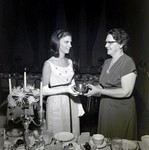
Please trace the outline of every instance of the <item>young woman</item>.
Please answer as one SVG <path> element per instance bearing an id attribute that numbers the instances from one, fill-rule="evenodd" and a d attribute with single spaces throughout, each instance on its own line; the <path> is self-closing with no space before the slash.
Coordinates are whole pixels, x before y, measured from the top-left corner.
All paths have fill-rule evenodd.
<path id="1" fill-rule="evenodd" d="M 73 88 L 75 84 L 74 80 L 74 76 L 73 65 L 71 60 L 66 58 L 65 55 L 69 53 L 71 47 L 72 37 L 70 33 L 63 30 L 59 30 L 55 32 L 54 32 L 51 38 L 50 44 L 51 56 L 44 64 L 42 76 L 43 82 L 43 95 L 44 95 L 48 96 L 47 100 L 46 109 L 46 116 L 47 126 L 48 130 L 55 133 L 67 131 L 70 132 L 72 129 L 72 131 L 75 135 L 79 135 L 80 131 L 79 116 L 83 115 L 84 111 L 78 97 L 74 97 L 78 95 L 78 92 L 74 91 Z M 70 114 L 71 111 L 71 116 Z"/>

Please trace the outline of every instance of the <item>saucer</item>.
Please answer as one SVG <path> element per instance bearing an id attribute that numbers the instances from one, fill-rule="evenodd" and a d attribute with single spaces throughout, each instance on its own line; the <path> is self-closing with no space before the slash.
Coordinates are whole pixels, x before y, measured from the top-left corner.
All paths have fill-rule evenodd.
<path id="1" fill-rule="evenodd" d="M 99 145 L 96 145 L 98 149 L 99 149 L 103 148 L 107 146 L 107 144 L 104 140 L 103 144 Z M 91 146 L 91 147 L 95 145 L 91 139 L 89 143 Z"/>
<path id="2" fill-rule="evenodd" d="M 59 132 L 61 133 L 56 133 L 54 136 L 54 138 L 58 140 L 59 141 L 60 141 L 66 142 L 71 140 L 75 137 L 74 136 L 72 133 L 68 132 Z"/>
<path id="3" fill-rule="evenodd" d="M 8 131 L 7 134 L 9 137 L 20 137 L 23 133 L 21 130 L 17 132 L 14 132 Z"/>
<path id="4" fill-rule="evenodd" d="M 18 129 L 12 129 L 10 132 L 12 136 L 20 136 L 22 133 L 22 131 Z"/>

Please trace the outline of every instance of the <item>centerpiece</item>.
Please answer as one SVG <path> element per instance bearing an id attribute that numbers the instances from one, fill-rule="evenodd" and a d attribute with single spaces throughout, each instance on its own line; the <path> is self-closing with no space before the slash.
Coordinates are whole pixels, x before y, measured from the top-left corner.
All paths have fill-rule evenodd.
<path id="1" fill-rule="evenodd" d="M 24 133 L 25 149 L 27 150 L 32 148 L 28 145 L 31 145 L 28 143 L 30 143 L 29 139 L 30 133 L 29 129 L 28 129 L 31 122 L 32 122 L 37 126 L 41 126 L 43 122 L 44 111 L 43 110 L 43 104 L 42 87 L 42 80 L 40 83 L 40 89 L 35 88 L 35 86 L 34 85 L 30 85 L 26 83 L 26 72 L 24 72 L 24 84 L 23 86 L 13 87 L 12 89 L 11 84 L 11 79 L 9 75 L 9 94 L 7 98 L 8 106 L 9 109 L 11 113 L 9 115 L 11 116 L 11 120 L 15 123 L 19 123 L 21 120 L 24 127 Z M 22 110 L 22 114 L 19 117 L 20 119 L 16 121 L 13 117 L 14 117 L 14 110 L 18 108 Z M 32 115 L 30 115 L 28 110 L 30 110 L 34 111 L 36 108 L 38 115 L 39 121 L 37 124 L 34 120 L 34 114 Z"/>
<path id="2" fill-rule="evenodd" d="M 11 92 L 8 96 L 7 98 L 10 109 L 11 108 L 21 107 L 23 109 L 31 107 L 31 105 L 37 105 L 37 101 L 38 103 L 40 99 L 40 93 L 39 89 L 37 89 L 33 86 L 35 85 L 31 86 L 33 85 L 28 85 L 24 88 L 20 87 L 22 86 L 14 87 Z"/>

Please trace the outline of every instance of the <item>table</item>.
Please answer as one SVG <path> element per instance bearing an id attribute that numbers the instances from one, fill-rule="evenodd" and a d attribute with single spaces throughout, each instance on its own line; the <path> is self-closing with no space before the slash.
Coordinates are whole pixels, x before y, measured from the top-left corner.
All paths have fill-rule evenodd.
<path id="1" fill-rule="evenodd" d="M 14 143 L 15 144 L 18 139 L 23 139 L 23 135 L 19 134 L 20 135 L 19 137 L 9 136 L 11 135 L 7 133 L 6 135 L 6 139 L 4 140 L 4 144 L 5 150 L 10 150 L 10 149 L 11 145 L 12 147 Z M 44 143 L 42 146 L 41 144 L 39 148 L 36 148 L 36 150 L 59 150 L 63 150 L 62 148 L 62 144 L 65 142 L 61 143 L 58 140 L 55 145 L 54 143 L 56 141 L 54 141 L 52 142 L 51 143 L 51 144 L 44 147 Z M 138 145 L 137 142 L 139 143 L 141 150 L 148 150 L 148 149 L 144 144 L 142 141 L 133 141 L 137 144 L 135 145 Z M 40 141 L 42 141 L 42 137 L 36 139 L 35 140 L 35 136 L 32 134 L 34 130 L 35 130 L 34 128 L 32 132 L 32 130 L 30 130 L 31 134 L 32 141 L 34 141 L 31 143 L 35 144 L 34 143 L 39 141 L 39 139 L 41 139 Z M 0 134 L 0 150 L 2 150 L 3 141 L 3 137 L 1 133 Z M 77 137 L 76 135 L 75 138 L 71 141 L 74 142 L 79 143 L 79 136 Z M 106 146 L 106 147 L 100 149 L 103 150 L 111 150 L 110 146 Z M 12 150 L 24 150 L 22 149 L 11 149 Z M 75 150 L 82 150 L 79 148 L 77 149 Z M 35 150 L 35 149 L 32 148 L 31 150 Z M 105 141 L 107 140 L 105 137 Z M 139 148 L 135 149 L 138 150 L 138 149 Z M 42 136 L 42 134 L 40 135 Z M 22 132 L 22 129 L 21 130 Z"/>
<path id="2" fill-rule="evenodd" d="M 46 146 L 45 149 L 46 150 L 50 150 L 48 149 L 53 150 L 62 150 L 62 146 L 60 145 L 58 145 L 54 147 L 52 144 L 52 146 L 48 145 L 50 146 Z M 137 149 L 135 150 L 138 150 L 139 149 L 138 144 L 139 143 L 141 150 L 148 150 L 142 142 L 143 141 L 133 141 L 136 143 L 137 147 Z M 111 150 L 111 146 L 110 145 L 103 148 L 97 150 Z M 78 146 L 76 150 L 81 150 Z M 73 139 L 73 141 L 74 141 L 74 140 Z M 138 142 L 138 143 L 137 144 L 137 142 Z"/>
<path id="3" fill-rule="evenodd" d="M 53 133 L 51 137 L 52 140 L 49 141 L 51 141 L 49 145 L 44 146 L 42 130 L 40 129 L 39 131 L 37 128 L 32 131 L 33 130 L 30 130 L 28 136 L 30 140 L 30 144 L 31 150 L 63 150 L 63 144 L 66 142 L 61 142 L 55 139 L 60 134 L 57 134 L 57 136 L 53 136 Z M 5 133 L 3 137 L 4 129 L 6 128 L 0 128 L 0 150 L 2 150 L 4 146 L 6 148 L 3 150 L 24 150 L 23 148 L 11 149 L 12 146 L 20 139 L 24 139 L 23 135 L 23 131 L 21 128 L 19 131 L 19 136 L 12 136 L 11 132 L 15 130 L 7 131 L 6 134 Z M 71 138 L 72 140 L 68 142 L 75 142 L 76 144 L 78 143 L 85 142 L 83 137 L 83 141 L 82 142 L 81 137 L 80 135 L 78 136 L 71 136 Z M 136 143 L 137 147 L 137 149 L 135 150 L 138 150 L 138 143 L 139 143 L 141 150 L 148 150 L 147 146 L 141 141 L 132 141 Z M 108 145 L 105 147 L 100 149 L 103 150 L 111 150 L 111 146 L 109 145 Z M 88 132 L 83 132 L 83 135 L 87 134 L 88 136 L 89 141 L 91 141 L 91 136 L 89 139 L 90 133 Z M 81 150 L 79 145 L 78 145 L 76 150 Z M 73 134 L 67 133 L 69 135 L 64 137 L 66 138 Z M 105 141 L 107 141 L 107 138 L 105 138 Z M 3 143 L 4 141 L 4 145 L 3 147 Z M 5 136 L 5 141 L 4 139 Z M 61 135 L 63 135 L 62 133 Z M 81 134 L 82 136 L 82 133 Z"/>
<path id="4" fill-rule="evenodd" d="M 44 147 L 42 145 L 40 148 L 36 148 L 36 150 L 63 150 L 62 146 L 63 144 L 64 143 L 56 142 L 56 144 L 52 143 L 51 144 Z M 9 150 L 11 144 L 9 143 L 14 143 L 12 144 L 17 143 L 15 142 L 19 139 L 21 139 L 24 137 L 9 137 L 9 139 L 6 139 L 4 142 L 4 146 L 6 147 L 5 150 Z M 141 150 L 148 150 L 145 146 L 142 141 L 133 141 L 138 145 L 137 142 L 139 143 Z M 100 149 L 102 150 L 111 150 L 110 144 L 109 146 L 107 146 L 103 148 Z M 76 137 L 71 141 L 73 142 L 77 142 L 77 137 Z M 77 150 L 81 150 L 78 146 L 77 149 Z M 15 149 L 18 150 L 24 150 L 22 149 Z M 1 150 L 3 148 L 1 147 L 0 147 Z M 137 150 L 138 150 L 138 148 L 137 146 Z M 106 138 L 105 139 L 106 141 Z"/>

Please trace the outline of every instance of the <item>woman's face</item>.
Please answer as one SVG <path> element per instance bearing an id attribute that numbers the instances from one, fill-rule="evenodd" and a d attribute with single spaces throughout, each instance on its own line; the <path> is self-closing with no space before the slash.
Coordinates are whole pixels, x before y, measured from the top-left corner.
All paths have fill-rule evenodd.
<path id="1" fill-rule="evenodd" d="M 119 50 L 120 52 L 121 46 L 121 45 L 116 42 L 114 38 L 113 40 L 113 36 L 110 34 L 108 34 L 106 38 L 106 39 L 105 43 L 106 42 L 105 46 L 107 49 L 107 54 L 112 56 L 115 55 Z"/>
<path id="2" fill-rule="evenodd" d="M 67 36 L 60 39 L 60 45 L 59 49 L 60 53 L 68 54 L 70 50 L 70 48 L 73 46 L 71 44 L 72 40 L 71 36 Z"/>

